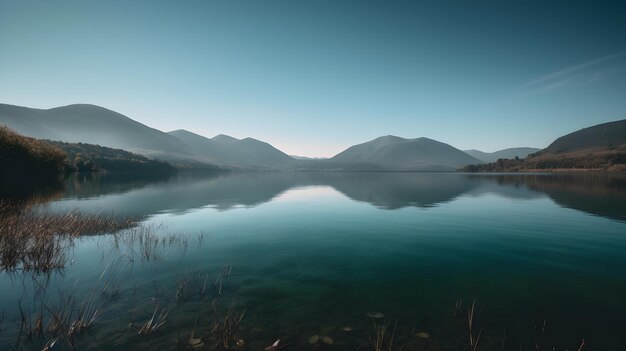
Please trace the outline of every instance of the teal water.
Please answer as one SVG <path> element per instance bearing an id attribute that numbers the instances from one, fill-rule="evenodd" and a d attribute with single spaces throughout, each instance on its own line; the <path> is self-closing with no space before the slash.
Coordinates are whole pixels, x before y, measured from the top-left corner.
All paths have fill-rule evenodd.
<path id="1" fill-rule="evenodd" d="M 35 311 L 39 305 L 54 306 L 68 290 L 84 297 L 109 278 L 117 293 L 94 298 L 102 312 L 89 329 L 75 340 L 78 349 L 175 349 L 179 339 L 184 349 L 192 329 L 207 330 L 215 317 L 229 308 L 246 312 L 236 338 L 245 339 L 245 349 L 260 350 L 279 338 L 287 349 L 369 349 L 369 339 L 375 333 L 368 312 L 383 312 L 384 318 L 373 322 L 397 325 L 396 346 L 406 341 L 410 350 L 467 350 L 467 322 L 464 315 L 455 319 L 452 309 L 460 298 L 466 308 L 475 299 L 480 309 L 477 325 L 484 328 L 479 349 L 500 351 L 503 335 L 506 350 L 531 350 L 538 341 L 544 349 L 575 350 L 584 338 L 588 350 L 617 350 L 626 344 L 626 177 L 615 175 L 483 175 L 416 173 L 244 173 L 216 176 L 185 176 L 145 180 L 103 176 L 90 179 L 72 179 L 41 208 L 50 211 L 104 211 L 140 217 L 143 226 L 168 243 L 154 248 L 156 259 L 143 256 L 141 245 L 131 239 L 133 233 L 84 237 L 74 240 L 65 269 L 53 273 L 4 272 L 0 273 L 0 305 L 5 314 L 0 339 L 0 349 L 41 349 L 41 340 L 15 342 L 20 323 L 19 308 Z M 156 306 L 169 308 L 169 315 L 163 327 L 152 335 L 137 335 L 137 325 L 150 318 Z M 233 267 L 230 275 L 224 280 L 218 310 L 212 310 L 212 297 L 200 293 L 206 279 L 213 294 L 219 288 L 214 283 L 225 263 Z M 314 334 L 332 336 L 333 345 L 307 343 Z M 189 282 L 184 298 L 176 299 L 177 282 Z M 417 332 L 429 333 L 429 339 L 415 337 Z M 348 333 L 341 328 L 348 325 L 354 329 Z M 64 349 L 61 340 L 55 347 Z"/>

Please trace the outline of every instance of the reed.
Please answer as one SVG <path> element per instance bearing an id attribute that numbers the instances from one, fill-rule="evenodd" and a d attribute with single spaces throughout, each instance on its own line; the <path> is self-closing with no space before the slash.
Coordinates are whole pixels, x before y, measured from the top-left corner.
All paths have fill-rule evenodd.
<path id="1" fill-rule="evenodd" d="M 22 345 L 16 348 L 51 350 L 59 340 L 63 341 L 67 349 L 74 350 L 75 338 L 82 334 L 92 327 L 101 313 L 101 307 L 97 299 L 96 288 L 80 300 L 72 292 L 64 296 L 60 294 L 57 302 L 53 305 L 45 303 L 38 304 L 31 310 L 25 309 L 20 301 L 18 305 L 20 315 L 19 328 L 17 334 L 16 345 Z"/>
<path id="2" fill-rule="evenodd" d="M 214 319 L 211 325 L 201 338 L 198 339 L 203 342 L 212 345 L 211 349 L 220 349 L 227 350 L 232 349 L 236 346 L 242 345 L 243 339 L 238 338 L 237 335 L 241 323 L 245 315 L 245 310 L 240 312 L 235 310 L 235 308 L 231 306 L 223 315 L 217 315 Z M 190 339 L 190 344 L 194 340 L 193 338 L 194 332 L 192 332 L 192 336 Z"/>
<path id="3" fill-rule="evenodd" d="M 390 332 L 389 331 L 390 322 L 383 322 L 382 324 L 378 324 L 375 318 L 372 318 L 374 333 L 369 339 L 370 347 L 373 351 L 401 351 L 405 349 L 409 343 L 410 339 L 402 344 L 397 344 L 396 339 L 397 321 L 394 325 Z"/>
<path id="4" fill-rule="evenodd" d="M 482 325 L 477 333 L 475 324 L 477 315 L 476 306 L 476 301 L 474 300 L 471 305 L 468 309 L 467 313 L 467 317 L 469 337 L 469 344 L 470 350 L 474 351 L 478 350 L 483 329 Z"/>
<path id="5" fill-rule="evenodd" d="M 151 318 L 146 321 L 141 327 L 138 332 L 139 335 L 147 335 L 152 334 L 156 332 L 166 324 L 167 318 L 169 314 L 169 308 L 162 308 L 157 304 Z"/>
<path id="6" fill-rule="evenodd" d="M 180 234 L 157 234 L 163 227 L 160 225 L 143 225 L 130 228 L 123 231 L 114 232 L 111 237 L 113 247 L 132 262 L 138 261 L 144 263 L 155 261 L 159 261 L 165 258 L 173 248 L 181 257 L 185 254 L 188 247 L 190 238 L 188 236 Z M 198 234 L 198 242 L 201 244 L 204 233 Z"/>
<path id="7" fill-rule="evenodd" d="M 111 214 L 100 213 L 82 213 L 78 211 L 68 211 L 60 213 L 56 213 L 21 207 L 13 203 L 0 202 L 0 270 L 13 271 L 18 270 L 47 272 L 64 267 L 69 252 L 73 246 L 73 238 L 87 234 L 95 234 L 113 232 L 134 226 L 136 222 L 131 219 L 117 217 Z"/>

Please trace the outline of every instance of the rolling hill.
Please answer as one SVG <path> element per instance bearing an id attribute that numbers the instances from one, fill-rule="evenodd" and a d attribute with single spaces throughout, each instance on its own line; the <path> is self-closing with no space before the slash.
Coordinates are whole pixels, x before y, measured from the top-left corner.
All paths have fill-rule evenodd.
<path id="1" fill-rule="evenodd" d="M 626 120 L 619 120 L 585 128 L 558 138 L 546 148 L 530 155 L 524 159 L 517 160 L 513 159 L 506 160 L 502 159 L 491 163 L 465 166 L 461 171 L 476 172 L 498 172 L 548 170 L 593 170 L 626 171 Z"/>
<path id="2" fill-rule="evenodd" d="M 4 104 L 0 104 L 0 125 L 5 125 L 26 136 L 69 143 L 89 143 L 117 149 L 121 149 L 146 156 L 153 159 L 163 160 L 196 168 L 200 164 L 216 164 L 234 167 L 247 167 L 274 168 L 293 161 L 292 158 L 267 143 L 252 138 L 238 139 L 221 134 L 211 139 L 183 130 L 168 133 L 149 127 L 121 114 L 96 105 L 78 104 L 49 109 L 37 109 Z"/>
<path id="3" fill-rule="evenodd" d="M 193 153 L 185 143 L 173 136 L 135 121 L 121 114 L 96 105 L 78 104 L 43 110 L 4 104 L 0 104 L 0 123 L 5 125 L 24 135 L 40 139 L 46 139 L 73 143 L 80 142 L 86 142 L 113 148 L 122 149 L 160 159 L 170 159 L 192 157 Z"/>
<path id="4" fill-rule="evenodd" d="M 626 144 L 626 119 L 622 120 L 614 121 L 585 128 L 558 138 L 541 152 L 546 153 L 556 154 L 583 150 L 602 149 L 608 149 L 617 147 Z"/>
<path id="5" fill-rule="evenodd" d="M 356 163 L 369 163 L 378 165 L 387 170 L 400 171 L 450 171 L 469 164 L 481 163 L 479 160 L 447 144 L 426 138 L 407 139 L 389 135 L 372 140 L 368 142 L 352 146 L 330 159 L 335 162 Z"/>
<path id="6" fill-rule="evenodd" d="M 170 135 L 174 136 L 184 142 L 192 149 L 194 153 L 207 157 L 217 164 L 223 165 L 244 167 L 248 166 L 259 167 L 278 168 L 288 164 L 295 160 L 291 157 L 267 143 L 251 138 L 245 138 L 240 140 L 226 135 L 219 135 L 210 139 L 183 129 L 169 132 Z"/>
<path id="7" fill-rule="evenodd" d="M 515 157 L 524 158 L 530 154 L 542 150 L 538 148 L 524 147 L 519 147 L 515 148 L 509 148 L 497 151 L 490 153 L 474 149 L 470 150 L 463 150 L 464 152 L 477 159 L 485 163 L 498 161 L 496 160 L 501 159 L 514 159 Z"/>

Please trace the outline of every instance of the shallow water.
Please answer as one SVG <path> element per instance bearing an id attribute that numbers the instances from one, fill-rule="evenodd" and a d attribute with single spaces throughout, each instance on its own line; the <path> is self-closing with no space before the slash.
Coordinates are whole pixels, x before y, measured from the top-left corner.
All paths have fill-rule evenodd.
<path id="1" fill-rule="evenodd" d="M 245 339 L 247 349 L 259 350 L 280 338 L 286 349 L 365 349 L 374 333 L 373 323 L 390 323 L 389 332 L 397 322 L 396 346 L 406 341 L 410 349 L 437 350 L 465 350 L 468 337 L 465 309 L 476 299 L 480 311 L 475 330 L 484 327 L 479 348 L 499 350 L 504 334 L 505 350 L 533 349 L 536 341 L 545 348 L 576 349 L 584 337 L 588 350 L 621 349 L 626 343 L 626 320 L 626 177 L 617 175 L 478 175 L 422 173 L 241 173 L 215 176 L 183 176 L 149 179 L 102 176 L 86 179 L 71 179 L 40 208 L 52 211 L 104 211 L 140 217 L 144 227 L 163 240 L 149 252 L 130 233 L 83 237 L 74 241 L 65 269 L 47 274 L 0 272 L 0 303 L 4 311 L 0 349 L 40 348 L 43 338 L 15 342 L 20 323 L 20 311 L 54 310 L 61 296 L 73 291 L 78 302 L 98 290 L 93 300 L 103 311 L 87 331 L 74 340 L 79 349 L 175 349 L 179 339 L 184 349 L 194 324 L 198 335 L 207 329 L 215 317 L 230 309 L 246 312 L 236 338 Z M 151 317 L 156 306 L 169 310 L 166 324 L 152 335 L 136 335 L 141 324 Z M 232 272 L 222 283 L 220 299 L 214 312 L 211 305 L 219 290 L 218 276 L 224 264 L 232 265 Z M 307 341 L 313 334 L 332 336 L 334 345 L 309 345 Z M 452 310 L 459 298 L 463 301 L 462 315 L 455 319 Z M 386 318 L 373 321 L 366 313 L 381 312 Z M 186 288 L 177 299 L 177 282 L 187 283 Z M 417 332 L 427 332 L 429 339 L 415 337 Z M 55 348 L 62 349 L 66 345 L 60 340 Z M 340 329 L 348 324 L 354 331 Z"/>

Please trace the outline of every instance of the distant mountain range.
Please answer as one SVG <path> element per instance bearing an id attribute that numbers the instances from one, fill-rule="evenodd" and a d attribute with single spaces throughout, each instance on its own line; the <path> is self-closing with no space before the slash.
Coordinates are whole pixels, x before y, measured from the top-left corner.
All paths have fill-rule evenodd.
<path id="1" fill-rule="evenodd" d="M 0 104 L 0 125 L 5 125 L 24 135 L 36 138 L 75 143 L 82 142 L 131 151 L 151 158 L 175 162 L 216 164 L 237 167 L 272 167 L 293 161 L 292 158 L 268 144 L 251 138 L 239 140 L 225 135 L 219 135 L 211 139 L 183 130 L 166 133 L 135 121 L 121 114 L 95 105 L 79 104 L 43 110 L 4 104 Z"/>
<path id="2" fill-rule="evenodd" d="M 252 138 L 238 139 L 225 135 L 218 135 L 212 138 L 208 138 L 182 129 L 167 133 L 177 138 L 187 144 L 194 154 L 205 156 L 212 162 L 216 164 L 236 167 L 241 166 L 252 166 L 262 168 L 283 168 L 295 160 L 291 157 L 267 143 Z"/>
<path id="3" fill-rule="evenodd" d="M 390 135 L 377 138 L 368 142 L 352 146 L 329 159 L 290 156 L 265 142 L 251 138 L 239 139 L 222 134 L 209 138 L 181 129 L 166 133 L 142 124 L 116 112 L 95 105 L 79 104 L 49 109 L 37 109 L 4 104 L 0 104 L 0 125 L 5 125 L 24 135 L 36 138 L 75 143 L 81 142 L 125 150 L 143 155 L 152 159 L 167 161 L 177 165 L 208 164 L 230 169 L 247 170 L 345 171 L 452 171 L 468 165 L 480 165 L 502 159 L 526 158 L 529 154 L 540 155 L 587 150 L 591 148 L 619 148 L 623 143 L 626 127 L 622 121 L 584 129 L 558 139 L 544 150 L 532 148 L 512 148 L 490 153 L 473 150 L 462 151 L 442 142 L 426 138 L 407 139 Z"/>
<path id="4" fill-rule="evenodd" d="M 494 162 L 500 159 L 513 159 L 516 157 L 520 158 L 524 158 L 533 153 L 540 151 L 541 149 L 537 148 L 525 147 L 520 147 L 516 148 L 509 148 L 490 153 L 472 149 L 473 150 L 464 150 L 464 152 L 477 159 L 485 163 Z"/>

